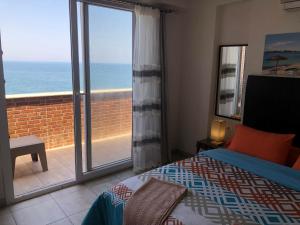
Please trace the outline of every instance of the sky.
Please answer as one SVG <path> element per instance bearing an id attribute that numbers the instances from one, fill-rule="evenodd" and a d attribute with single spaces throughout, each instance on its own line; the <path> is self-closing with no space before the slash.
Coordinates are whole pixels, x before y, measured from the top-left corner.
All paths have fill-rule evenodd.
<path id="1" fill-rule="evenodd" d="M 0 29 L 1 31 L 3 55 L 4 61 L 32 61 L 55 62 L 71 62 L 70 37 L 70 32 L 68 0 L 0 0 Z M 130 12 L 94 6 L 89 6 L 90 34 L 90 56 L 91 62 L 110 63 L 131 63 L 132 59 L 132 13 Z"/>
<path id="2" fill-rule="evenodd" d="M 300 51 L 300 33 L 287 33 L 283 34 L 279 34 L 271 35 L 267 35 L 266 40 L 266 50 L 269 51 L 282 51 L 286 50 L 293 51 Z"/>

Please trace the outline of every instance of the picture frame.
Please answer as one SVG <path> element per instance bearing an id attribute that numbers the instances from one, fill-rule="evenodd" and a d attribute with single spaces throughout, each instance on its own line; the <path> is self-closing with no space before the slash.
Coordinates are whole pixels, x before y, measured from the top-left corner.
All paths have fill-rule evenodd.
<path id="1" fill-rule="evenodd" d="M 268 75 L 278 75 L 282 76 L 286 75 L 291 76 L 300 76 L 300 32 L 294 33 L 274 34 L 266 35 L 265 44 L 264 56 L 262 70 L 263 70 L 263 74 Z"/>

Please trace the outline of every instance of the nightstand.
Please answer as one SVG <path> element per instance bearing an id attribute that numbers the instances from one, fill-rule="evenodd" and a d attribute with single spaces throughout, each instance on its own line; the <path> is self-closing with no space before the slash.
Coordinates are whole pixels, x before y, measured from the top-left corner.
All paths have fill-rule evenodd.
<path id="1" fill-rule="evenodd" d="M 224 146 L 225 142 L 217 143 L 208 138 L 203 140 L 197 141 L 196 145 L 197 151 L 197 152 L 202 151 L 213 149 L 219 148 Z"/>

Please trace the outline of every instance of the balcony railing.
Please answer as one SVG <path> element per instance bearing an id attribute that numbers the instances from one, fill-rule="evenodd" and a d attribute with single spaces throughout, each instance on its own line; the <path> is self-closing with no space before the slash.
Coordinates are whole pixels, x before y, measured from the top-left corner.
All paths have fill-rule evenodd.
<path id="1" fill-rule="evenodd" d="M 74 121 L 72 92 L 55 92 L 53 93 L 42 93 L 28 94 L 6 95 L 9 132 L 11 138 L 31 135 L 35 135 L 41 138 L 45 143 L 47 149 L 55 148 L 74 144 Z M 91 117 L 92 139 L 94 140 L 131 133 L 132 125 L 132 89 L 113 89 L 111 90 L 96 90 L 91 93 Z M 82 95 L 81 113 L 82 112 L 82 129 L 84 132 L 84 100 Z"/>

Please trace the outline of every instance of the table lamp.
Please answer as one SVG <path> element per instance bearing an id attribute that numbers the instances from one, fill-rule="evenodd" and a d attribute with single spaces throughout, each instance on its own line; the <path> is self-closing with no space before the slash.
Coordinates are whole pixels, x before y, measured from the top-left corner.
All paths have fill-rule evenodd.
<path id="1" fill-rule="evenodd" d="M 224 120 L 216 119 L 214 120 L 213 120 L 211 128 L 211 134 L 210 136 L 211 140 L 217 143 L 222 143 L 224 141 L 226 128 L 226 122 Z"/>

